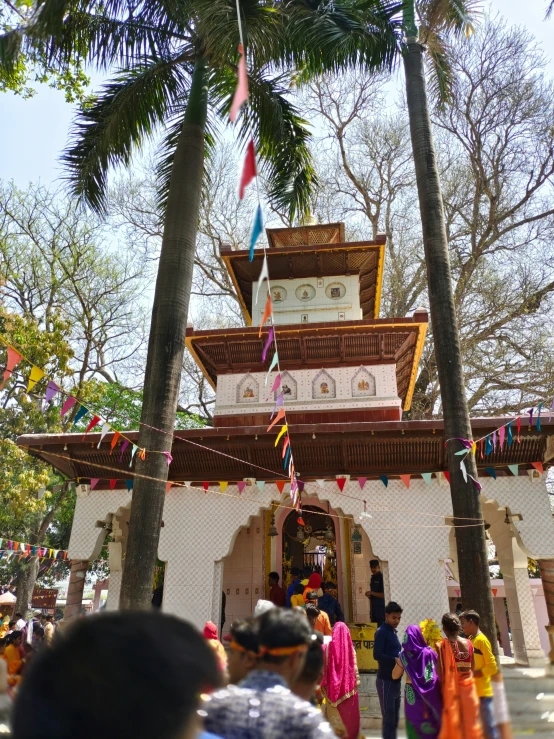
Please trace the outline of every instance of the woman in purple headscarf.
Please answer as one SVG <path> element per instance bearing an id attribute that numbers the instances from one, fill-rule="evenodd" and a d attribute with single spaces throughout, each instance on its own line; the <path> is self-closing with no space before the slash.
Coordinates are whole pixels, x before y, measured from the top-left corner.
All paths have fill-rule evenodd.
<path id="1" fill-rule="evenodd" d="M 438 736 L 441 724 L 442 706 L 441 690 L 437 672 L 437 654 L 425 641 L 419 625 L 409 625 L 403 639 L 403 648 L 399 659 L 406 674 L 405 697 L 405 711 L 407 734 L 408 739 L 427 739 Z"/>

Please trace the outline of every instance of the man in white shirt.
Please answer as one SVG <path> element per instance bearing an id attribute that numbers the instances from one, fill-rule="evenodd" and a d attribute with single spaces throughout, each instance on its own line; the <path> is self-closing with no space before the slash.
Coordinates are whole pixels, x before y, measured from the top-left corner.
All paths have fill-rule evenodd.
<path id="1" fill-rule="evenodd" d="M 18 613 L 15 614 L 16 623 L 15 630 L 17 631 L 21 631 L 26 627 L 27 623 L 24 618 L 22 614 L 18 612 Z"/>

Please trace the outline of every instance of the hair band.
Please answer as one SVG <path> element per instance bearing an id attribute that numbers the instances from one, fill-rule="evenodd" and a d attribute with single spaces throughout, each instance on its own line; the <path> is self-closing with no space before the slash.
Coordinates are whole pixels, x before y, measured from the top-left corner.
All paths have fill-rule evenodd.
<path id="1" fill-rule="evenodd" d="M 259 651 L 260 657 L 268 654 L 272 656 L 288 656 L 298 652 L 303 653 L 307 652 L 308 648 L 307 644 L 294 645 L 296 646 L 270 648 L 266 647 L 261 647 Z"/>

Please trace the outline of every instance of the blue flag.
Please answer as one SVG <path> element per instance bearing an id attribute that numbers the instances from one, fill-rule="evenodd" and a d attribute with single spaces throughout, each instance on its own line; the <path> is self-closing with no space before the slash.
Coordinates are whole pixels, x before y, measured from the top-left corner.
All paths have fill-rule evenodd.
<path id="1" fill-rule="evenodd" d="M 251 234 L 250 244 L 249 261 L 253 261 L 254 255 L 254 251 L 255 245 L 263 230 L 263 225 L 261 205 L 258 204 L 256 211 Z"/>

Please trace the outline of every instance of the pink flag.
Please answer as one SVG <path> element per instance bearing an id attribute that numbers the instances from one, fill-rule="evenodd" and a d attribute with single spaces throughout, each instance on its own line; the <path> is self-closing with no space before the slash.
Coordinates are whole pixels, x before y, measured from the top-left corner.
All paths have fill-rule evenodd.
<path id="1" fill-rule="evenodd" d="M 92 490 L 95 488 L 99 481 L 99 478 L 91 478 L 90 485 L 90 489 Z"/>
<path id="2" fill-rule="evenodd" d="M 271 391 L 271 393 L 274 393 L 279 387 L 281 383 L 281 378 L 280 374 L 277 374 L 273 385 Z"/>
<path id="3" fill-rule="evenodd" d="M 367 477 L 359 477 L 358 480 L 360 488 L 362 490 L 365 485 L 365 484 L 367 481 Z"/>
<path id="4" fill-rule="evenodd" d="M 504 444 L 505 437 L 505 433 L 506 429 L 503 425 L 499 430 L 499 442 L 501 452 Z"/>
<path id="5" fill-rule="evenodd" d="M 240 494 L 243 490 L 246 484 L 246 482 L 244 481 L 239 481 L 237 482 L 237 486 Z"/>
<path id="6" fill-rule="evenodd" d="M 234 122 L 243 103 L 247 101 L 248 97 L 248 82 L 244 49 L 241 43 L 239 44 L 238 49 L 240 56 L 238 64 L 238 80 L 237 87 L 235 92 L 230 110 L 230 118 L 231 122 Z"/>
<path id="7" fill-rule="evenodd" d="M 6 381 L 12 374 L 12 372 L 15 367 L 23 358 L 21 354 L 16 351 L 13 347 L 9 346 L 7 348 L 7 361 L 2 383 L 0 385 L 0 391 L 4 385 Z"/>
<path id="8" fill-rule="evenodd" d="M 257 174 L 255 156 L 255 150 L 253 140 L 251 139 L 248 144 L 240 182 L 239 191 L 239 198 L 241 201 L 244 197 L 246 187 L 250 184 Z"/>
<path id="9" fill-rule="evenodd" d="M 72 396 L 70 396 L 64 403 L 61 410 L 60 417 L 63 417 L 70 409 L 76 402 L 76 398 Z"/>
<path id="10" fill-rule="evenodd" d="M 274 329 L 272 325 L 270 328 L 264 348 L 262 352 L 262 362 L 265 362 L 267 354 L 268 351 L 273 341 L 274 335 Z"/>

